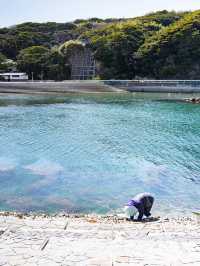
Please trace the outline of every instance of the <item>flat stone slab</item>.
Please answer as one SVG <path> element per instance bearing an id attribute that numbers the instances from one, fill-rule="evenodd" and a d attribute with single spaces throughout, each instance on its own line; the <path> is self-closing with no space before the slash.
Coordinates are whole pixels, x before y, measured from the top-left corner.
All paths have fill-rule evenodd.
<path id="1" fill-rule="evenodd" d="M 120 266 L 135 265 L 172 265 L 176 266 L 183 265 L 200 265 L 200 224 L 196 221 L 190 218 L 168 219 L 145 223 L 129 222 L 114 218 L 88 217 L 77 218 L 71 217 L 62 217 L 20 216 L 2 215 L 0 218 L 0 265 L 11 266 L 28 266 L 32 265 L 41 266 L 52 266 L 56 265 L 69 266 L 109 266 L 116 265 Z"/>

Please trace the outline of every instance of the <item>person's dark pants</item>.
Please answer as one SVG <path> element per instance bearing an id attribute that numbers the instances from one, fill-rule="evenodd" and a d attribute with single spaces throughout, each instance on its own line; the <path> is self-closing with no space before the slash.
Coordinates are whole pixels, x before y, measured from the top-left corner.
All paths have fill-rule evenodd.
<path id="1" fill-rule="evenodd" d="M 150 212 L 152 208 L 154 200 L 154 198 L 150 196 L 146 196 L 148 197 L 144 197 L 143 200 L 144 211 L 144 215 L 147 217 L 151 216 L 151 213 Z"/>

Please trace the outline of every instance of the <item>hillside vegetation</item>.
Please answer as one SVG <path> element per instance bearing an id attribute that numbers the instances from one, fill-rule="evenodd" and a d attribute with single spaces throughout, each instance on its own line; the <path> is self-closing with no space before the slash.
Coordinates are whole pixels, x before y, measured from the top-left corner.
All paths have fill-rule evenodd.
<path id="1" fill-rule="evenodd" d="M 188 12 L 168 12 L 164 10 L 159 12 L 148 14 L 145 16 L 126 19 L 109 19 L 105 20 L 94 18 L 87 20 L 79 20 L 69 23 L 57 23 L 53 22 L 45 23 L 25 23 L 8 28 L 4 28 L 0 29 L 0 71 L 6 70 L 11 63 L 9 59 L 13 59 L 13 64 L 17 64 L 18 69 L 27 72 L 30 76 L 33 71 L 36 79 L 44 78 L 49 79 L 61 80 L 70 78 L 70 67 L 65 53 L 62 52 L 64 47 L 68 47 L 73 41 L 77 42 L 84 41 L 91 48 L 98 63 L 98 78 L 105 79 L 133 79 L 137 78 L 166 79 L 200 79 L 200 11 Z"/>
<path id="2" fill-rule="evenodd" d="M 180 20 L 173 24 L 168 27 L 162 29 L 154 35 L 146 38 L 144 43 L 140 47 L 137 52 L 138 68 L 138 74 L 143 77 L 167 79 L 169 78 L 182 79 L 200 79 L 200 11 L 195 11 L 197 12 L 190 13 L 186 15 Z"/>

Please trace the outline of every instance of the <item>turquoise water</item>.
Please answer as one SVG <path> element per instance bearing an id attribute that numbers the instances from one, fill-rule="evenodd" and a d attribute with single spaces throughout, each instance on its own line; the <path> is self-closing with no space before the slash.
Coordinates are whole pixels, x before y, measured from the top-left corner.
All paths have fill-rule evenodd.
<path id="1" fill-rule="evenodd" d="M 147 191 L 152 193 L 156 196 L 155 212 L 185 212 L 198 209 L 200 205 L 200 130 L 199 126 L 200 112 L 200 106 L 182 102 L 175 99 L 185 96 L 165 94 L 97 94 L 95 95 L 42 96 L 4 95 L 0 96 L 0 210 L 6 210 L 55 212 L 59 211 L 80 212 L 93 212 L 104 213 L 117 210 L 131 197 L 140 192 Z"/>

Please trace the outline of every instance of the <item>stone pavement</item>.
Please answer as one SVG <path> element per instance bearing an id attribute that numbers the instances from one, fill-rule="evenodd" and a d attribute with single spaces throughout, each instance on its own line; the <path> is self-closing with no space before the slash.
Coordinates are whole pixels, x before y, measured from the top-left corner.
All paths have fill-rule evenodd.
<path id="1" fill-rule="evenodd" d="M 85 217 L 86 218 L 58 217 L 28 217 L 0 216 L 0 266 L 56 266 L 60 265 L 65 266 L 101 266 L 156 265 L 162 266 L 167 265 L 179 266 L 180 265 L 200 265 L 200 227 L 198 223 L 188 218 L 164 220 L 154 222 L 142 223 L 134 223 L 122 221 L 110 218 L 109 219 Z"/>

